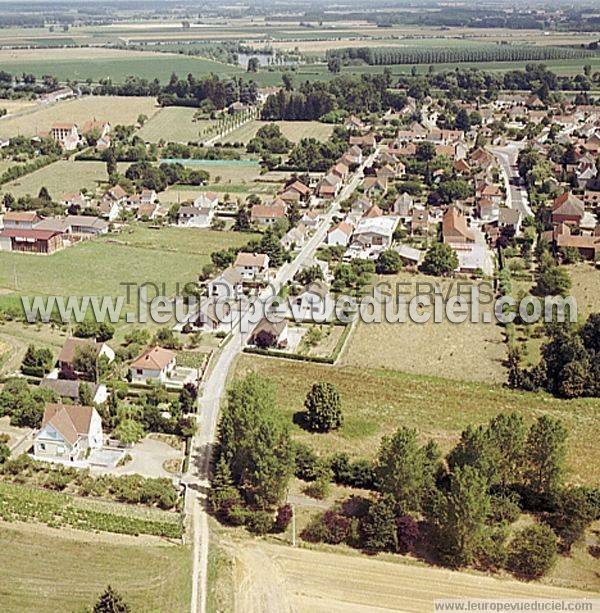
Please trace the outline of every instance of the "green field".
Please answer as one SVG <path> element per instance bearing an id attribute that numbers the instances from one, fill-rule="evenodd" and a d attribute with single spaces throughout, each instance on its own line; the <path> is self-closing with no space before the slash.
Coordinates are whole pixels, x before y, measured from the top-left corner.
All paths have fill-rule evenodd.
<path id="1" fill-rule="evenodd" d="M 130 75 L 150 80 L 157 78 L 162 82 L 167 82 L 174 71 L 184 78 L 189 72 L 196 76 L 206 75 L 212 72 L 222 77 L 244 73 L 240 68 L 203 58 L 174 54 L 159 53 L 151 54 L 143 52 L 127 51 L 118 52 L 108 57 L 99 53 L 95 56 L 92 50 L 83 50 L 75 49 L 67 50 L 57 49 L 65 56 L 46 58 L 40 55 L 32 56 L 16 53 L 7 57 L 0 55 L 3 70 L 18 74 L 25 72 L 41 77 L 46 74 L 51 74 L 61 81 L 90 79 L 95 82 L 108 78 L 116 82 L 122 82 Z"/>
<path id="2" fill-rule="evenodd" d="M 168 142 L 178 142 L 182 143 L 195 142 L 202 140 L 203 131 L 213 123 L 209 120 L 194 120 L 193 117 L 197 109 L 184 107 L 166 107 L 158 111 L 143 127 L 137 134 L 146 141 L 155 143 L 161 140 Z"/>
<path id="3" fill-rule="evenodd" d="M 102 537 L 72 530 L 52 530 L 36 525 L 19 525 L 3 524 L 0 533 L 0 546 L 7 558 L 0 579 L 0 608 L 5 611 L 20 612 L 39 610 L 41 601 L 47 611 L 77 611 L 90 609 L 109 583 L 121 593 L 134 611 L 170 611 L 177 612 L 189 610 L 191 563 L 190 549 L 181 546 L 161 544 L 157 541 L 136 543 L 135 537 Z"/>
<path id="4" fill-rule="evenodd" d="M 277 124 L 280 128 L 283 135 L 296 144 L 303 138 L 314 138 L 321 141 L 327 140 L 333 131 L 334 125 L 322 123 L 315 121 L 286 121 L 268 122 L 255 120 L 257 121 L 251 121 L 238 128 L 221 139 L 227 142 L 240 142 L 247 144 L 256 134 L 260 127 L 273 123 Z"/>
<path id="5" fill-rule="evenodd" d="M 294 424 L 292 430 L 294 437 L 310 445 L 323 454 L 344 451 L 351 455 L 373 457 L 383 436 L 403 425 L 417 428 L 423 440 L 431 437 L 437 441 L 446 453 L 457 441 L 461 431 L 469 424 L 481 424 L 502 411 L 515 411 L 523 415 L 528 422 L 542 414 L 548 413 L 563 420 L 569 432 L 569 449 L 568 454 L 569 478 L 576 483 L 596 484 L 600 478 L 600 448 L 597 444 L 598 431 L 597 418 L 599 404 L 597 399 L 559 400 L 542 393 L 523 393 L 510 390 L 498 385 L 454 381 L 432 376 L 420 376 L 385 370 L 351 367 L 337 367 L 244 355 L 239 359 L 236 370 L 236 377 L 252 371 L 272 380 L 276 386 L 278 403 L 282 414 L 291 425 L 295 413 L 302 411 L 304 398 L 313 383 L 319 381 L 329 381 L 337 386 L 342 397 L 344 424 L 339 431 L 326 434 L 310 434 Z"/>
<path id="6" fill-rule="evenodd" d="M 184 283 L 196 280 L 202 267 L 210 261 L 210 253 L 231 246 L 242 246 L 254 235 L 229 232 L 218 232 L 200 229 L 165 228 L 154 230 L 139 226 L 128 229 L 118 235 L 111 235 L 68 248 L 49 256 L 43 257 L 18 253 L 0 253 L 0 293 L 5 292 L 0 298 L 0 304 L 8 302 L 14 304 L 14 295 L 99 296 L 126 296 L 126 290 L 122 283 L 154 283 L 164 288 L 167 294 L 174 292 L 177 283 Z"/>
<path id="7" fill-rule="evenodd" d="M 59 201 L 67 193 L 78 192 L 85 187 L 92 194 L 108 180 L 105 162 L 60 160 L 4 185 L 0 188 L 4 192 L 9 192 L 17 197 L 29 194 L 36 197 L 41 187 L 45 186 L 54 200 Z M 130 163 L 118 163 L 119 172 L 124 173 Z"/>

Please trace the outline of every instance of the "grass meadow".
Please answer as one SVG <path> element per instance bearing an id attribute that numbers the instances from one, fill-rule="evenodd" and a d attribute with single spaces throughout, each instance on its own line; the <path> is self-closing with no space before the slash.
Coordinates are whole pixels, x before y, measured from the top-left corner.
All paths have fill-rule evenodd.
<path id="1" fill-rule="evenodd" d="M 161 109 L 139 130 L 138 135 L 143 139 L 148 142 L 156 143 L 161 140 L 168 142 L 177 142 L 184 143 L 200 141 L 204 129 L 210 126 L 212 122 L 209 120 L 194 120 L 193 117 L 198 109 L 185 107 L 167 107 Z"/>
<path id="2" fill-rule="evenodd" d="M 0 581 L 0 601 L 4 611 L 36 611 L 41 601 L 48 610 L 61 611 L 90 610 L 108 584 L 121 593 L 132 609 L 138 611 L 183 611 L 188 609 L 191 589 L 191 554 L 188 547 L 162 544 L 157 540 L 136 542 L 135 538 L 125 538 L 112 535 L 100 535 L 64 529 L 50 529 L 39 525 L 15 524 L 3 524 L 0 534 L 0 548 L 10 553 L 10 564 L 5 564 Z"/>
<path id="3" fill-rule="evenodd" d="M 71 160 L 60 160 L 2 186 L 2 191 L 12 193 L 16 198 L 28 194 L 36 196 L 42 186 L 46 187 L 54 200 L 59 201 L 64 194 L 78 192 L 84 187 L 92 194 L 108 180 L 105 163 L 93 161 L 76 161 Z M 118 163 L 119 172 L 124 173 L 130 163 Z"/>
<path id="4" fill-rule="evenodd" d="M 210 261 L 210 253 L 227 247 L 244 245 L 254 235 L 229 232 L 219 232 L 201 229 L 174 228 L 150 229 L 140 226 L 125 230 L 119 235 L 111 235 L 82 243 L 48 256 L 35 256 L 18 253 L 4 253 L 0 259 L 0 303 L 14 303 L 15 296 L 25 295 L 88 296 L 126 296 L 126 289 L 122 284 L 151 282 L 163 287 L 168 296 L 175 291 L 177 283 L 183 284 L 197 279 L 202 267 Z"/>
<path id="5" fill-rule="evenodd" d="M 381 438 L 402 425 L 417 428 L 423 441 L 432 437 L 446 453 L 457 441 L 462 430 L 469 424 L 482 424 L 500 412 L 513 411 L 522 414 L 528 423 L 545 413 L 561 418 L 569 431 L 568 454 L 569 479 L 576 483 L 596 484 L 600 477 L 600 449 L 597 444 L 597 422 L 598 401 L 594 399 L 563 401 L 541 393 L 516 392 L 498 385 L 459 381 L 372 368 L 345 366 L 340 367 L 245 355 L 238 359 L 236 377 L 253 372 L 272 380 L 276 387 L 278 405 L 282 415 L 292 427 L 293 437 L 310 445 L 323 455 L 343 450 L 353 456 L 372 457 L 376 454 Z M 318 381 L 327 381 L 336 385 L 342 396 L 344 423 L 339 431 L 326 434 L 312 434 L 293 423 L 295 414 L 303 410 L 304 399 L 312 384 Z"/>
<path id="6" fill-rule="evenodd" d="M 506 348 L 503 335 L 503 328 L 493 323 L 471 323 L 453 324 L 443 317 L 441 323 L 435 323 L 432 316 L 428 322 L 419 324 L 407 319 L 406 323 L 366 323 L 359 321 L 350 338 L 341 360 L 342 364 L 371 368 L 383 368 L 418 374 L 435 373 L 439 376 L 460 380 L 470 380 L 501 384 L 506 381 L 506 370 L 503 363 L 506 358 Z M 404 283 L 400 288 L 405 293 L 407 302 L 414 296 L 418 283 L 428 287 L 433 283 L 445 296 L 459 293 L 467 300 L 473 282 L 467 281 L 453 281 L 435 279 L 421 275 L 402 274 L 395 277 L 383 277 L 379 280 L 396 289 L 398 283 Z M 481 312 L 491 311 L 491 305 L 481 305 Z M 490 290 L 488 284 L 480 289 L 482 295 Z"/>

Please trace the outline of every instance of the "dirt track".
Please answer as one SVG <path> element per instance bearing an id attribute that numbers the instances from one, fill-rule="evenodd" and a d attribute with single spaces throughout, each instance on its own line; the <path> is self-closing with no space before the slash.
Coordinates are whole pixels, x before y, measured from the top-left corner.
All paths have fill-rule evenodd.
<path id="1" fill-rule="evenodd" d="M 598 597 L 594 593 L 519 582 L 440 569 L 400 564 L 356 556 L 321 552 L 257 542 L 244 544 L 236 553 L 236 611 L 269 612 L 361 612 L 390 610 L 412 612 L 432 611 L 434 600 L 441 598 L 565 598 Z"/>

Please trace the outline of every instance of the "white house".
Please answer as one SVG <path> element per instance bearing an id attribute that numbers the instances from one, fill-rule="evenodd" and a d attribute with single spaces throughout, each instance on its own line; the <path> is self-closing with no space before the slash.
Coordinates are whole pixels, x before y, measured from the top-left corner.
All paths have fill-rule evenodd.
<path id="1" fill-rule="evenodd" d="M 75 150 L 81 141 L 81 138 L 79 134 L 78 127 L 75 123 L 68 123 L 70 122 L 63 123 L 59 122 L 52 125 L 51 130 L 51 135 L 54 140 L 59 143 L 64 150 L 69 151 Z"/>
<path id="2" fill-rule="evenodd" d="M 186 227 L 192 227 L 201 228 L 210 227 L 214 218 L 215 213 L 215 209 L 211 207 L 184 206 L 180 208 L 178 215 L 178 225 Z"/>
<path id="3" fill-rule="evenodd" d="M 147 205 L 154 204 L 157 199 L 157 194 L 155 190 L 145 189 L 140 193 L 140 205 Z"/>
<path id="4" fill-rule="evenodd" d="M 239 252 L 233 266 L 237 272 L 241 275 L 244 280 L 250 281 L 263 280 L 268 276 L 269 268 L 269 257 L 265 254 L 250 253 L 244 252 Z"/>
<path id="5" fill-rule="evenodd" d="M 88 448 L 93 449 L 100 449 L 103 444 L 102 422 L 100 416 L 95 408 L 86 406 L 68 405 L 57 403 L 46 403 L 41 428 L 34 438 L 34 457 L 50 460 L 75 461 L 83 459 Z"/>
<path id="6" fill-rule="evenodd" d="M 341 222 L 329 228 L 326 238 L 327 245 L 332 246 L 348 246 L 353 230 L 352 226 L 346 222 Z"/>
<path id="7" fill-rule="evenodd" d="M 207 287 L 207 293 L 209 297 L 224 299 L 231 299 L 239 297 L 243 294 L 243 277 L 241 273 L 237 271 L 234 267 L 230 266 L 216 277 L 208 282 Z"/>
<path id="8" fill-rule="evenodd" d="M 148 349 L 133 362 L 130 366 L 131 383 L 145 383 L 149 382 L 158 383 L 166 383 L 176 367 L 176 355 L 173 351 L 156 346 Z"/>
<path id="9" fill-rule="evenodd" d="M 281 242 L 284 248 L 288 250 L 293 248 L 298 249 L 302 248 L 305 243 L 307 234 L 307 230 L 303 223 L 299 223 L 296 227 L 292 228 L 282 237 Z"/>
<path id="10" fill-rule="evenodd" d="M 290 306 L 292 317 L 295 321 L 312 321 L 319 323 L 329 321 L 333 312 L 335 305 L 334 299 L 330 296 L 327 285 L 321 281 L 316 281 L 306 286 L 300 294 L 291 300 Z"/>
<path id="11" fill-rule="evenodd" d="M 358 223 L 353 235 L 353 244 L 357 244 L 363 248 L 376 248 L 379 250 L 387 249 L 391 246 L 394 232 L 399 222 L 399 218 L 395 216 L 377 216 L 375 217 L 363 217 Z"/>

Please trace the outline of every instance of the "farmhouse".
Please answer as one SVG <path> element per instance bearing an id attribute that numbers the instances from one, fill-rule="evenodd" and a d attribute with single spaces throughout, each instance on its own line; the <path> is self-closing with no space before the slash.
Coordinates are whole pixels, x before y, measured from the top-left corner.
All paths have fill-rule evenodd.
<path id="1" fill-rule="evenodd" d="M 57 403 L 46 403 L 40 431 L 34 436 L 34 456 L 39 459 L 65 461 L 75 461 L 84 459 L 87 449 L 101 449 L 103 444 L 102 422 L 100 416 L 94 407 L 61 404 Z"/>
<path id="2" fill-rule="evenodd" d="M 40 220 L 40 218 L 35 211 L 11 211 L 4 214 L 3 219 L 4 229 L 25 229 L 29 230 L 33 229 Z"/>
<path id="3" fill-rule="evenodd" d="M 77 125 L 74 123 L 59 123 L 52 124 L 51 131 L 51 135 L 53 139 L 61 145 L 61 147 L 67 151 L 75 150 L 82 140 L 79 134 Z"/>
<path id="4" fill-rule="evenodd" d="M 130 377 L 132 383 L 145 383 L 149 382 L 160 383 L 166 383 L 174 371 L 176 366 L 176 355 L 173 351 L 157 346 L 148 349 L 133 362 L 130 366 Z"/>
<path id="5" fill-rule="evenodd" d="M 194 206 L 200 208 L 208 208 L 215 209 L 218 205 L 219 201 L 219 197 L 217 193 L 213 192 L 202 192 L 194 201 Z"/>
<path id="6" fill-rule="evenodd" d="M 109 223 L 106 221 L 97 217 L 81 215 L 69 215 L 64 219 L 70 227 L 73 234 L 86 235 L 95 235 L 106 234 L 109 229 Z"/>
<path id="7" fill-rule="evenodd" d="M 65 194 L 62 198 L 60 202 L 65 208 L 69 208 L 73 207 L 78 210 L 84 209 L 89 206 L 89 198 L 85 195 L 80 192 Z"/>
<path id="8" fill-rule="evenodd" d="M 103 199 L 104 202 L 114 204 L 120 206 L 125 204 L 127 200 L 127 192 L 118 184 L 112 187 L 104 194 Z"/>
<path id="9" fill-rule="evenodd" d="M 49 104 L 75 96 L 74 91 L 69 87 L 63 87 L 53 92 L 42 94 L 39 99 L 40 103 L 45 104 Z"/>

